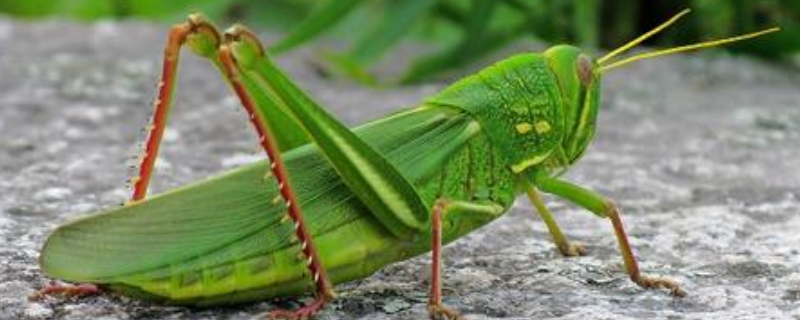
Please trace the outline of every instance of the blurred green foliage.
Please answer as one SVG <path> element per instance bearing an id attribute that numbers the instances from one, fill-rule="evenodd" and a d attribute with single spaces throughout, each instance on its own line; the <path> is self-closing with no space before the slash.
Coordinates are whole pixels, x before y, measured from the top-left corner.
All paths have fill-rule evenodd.
<path id="1" fill-rule="evenodd" d="M 773 26 L 781 26 L 782 32 L 732 46 L 725 49 L 770 58 L 786 57 L 800 50 L 800 0 L 621 0 L 611 1 L 587 0 L 274 0 L 0 0 L 0 12 L 20 17 L 35 18 L 54 16 L 68 17 L 81 20 L 141 18 L 173 23 L 180 21 L 190 12 L 199 11 L 220 22 L 241 21 L 253 27 L 286 32 L 287 36 L 270 48 L 274 53 L 283 53 L 321 38 L 346 39 L 347 49 L 328 50 L 323 54 L 331 70 L 366 83 L 376 83 L 369 69 L 387 55 L 401 40 L 413 38 L 417 44 L 431 49 L 429 55 L 416 57 L 401 78 L 401 82 L 414 82 L 431 78 L 462 67 L 516 41 L 536 39 L 549 43 L 571 43 L 590 50 L 613 48 L 639 35 L 683 9 L 692 8 L 695 12 L 685 21 L 649 41 L 648 45 L 672 46 L 749 32 Z"/>

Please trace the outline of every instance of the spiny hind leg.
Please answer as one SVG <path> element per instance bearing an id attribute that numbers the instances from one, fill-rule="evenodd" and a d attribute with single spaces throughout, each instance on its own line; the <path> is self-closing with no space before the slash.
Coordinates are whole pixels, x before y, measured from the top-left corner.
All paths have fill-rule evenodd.
<path id="1" fill-rule="evenodd" d="M 207 58 L 223 70 L 223 74 L 233 87 L 235 92 L 240 99 L 249 119 L 259 138 L 259 142 L 269 158 L 272 176 L 276 178 L 279 190 L 287 208 L 287 214 L 294 223 L 295 230 L 317 289 L 317 296 L 313 302 L 295 311 L 276 310 L 269 315 L 276 318 L 302 319 L 310 317 L 317 313 L 334 294 L 317 254 L 293 190 L 289 183 L 288 176 L 280 152 L 262 115 L 257 113 L 254 101 L 238 75 L 238 70 L 223 38 L 214 26 L 200 15 L 194 14 L 184 23 L 173 27 L 165 51 L 164 63 L 158 96 L 155 102 L 155 111 L 146 149 L 141 161 L 139 178 L 135 181 L 132 201 L 137 201 L 144 198 L 151 176 L 172 99 L 180 50 L 186 42 L 197 55 Z"/>
<path id="2" fill-rule="evenodd" d="M 553 215 L 544 203 L 536 190 L 531 186 L 526 186 L 526 192 L 531 202 L 534 206 L 547 227 L 559 252 L 564 256 L 570 257 L 577 256 L 582 256 L 586 254 L 586 249 L 582 244 L 575 242 L 570 242 L 561 230 Z"/>
<path id="3" fill-rule="evenodd" d="M 131 179 L 133 191 L 129 203 L 142 200 L 146 197 L 147 191 L 152 174 L 172 102 L 172 98 L 175 86 L 176 74 L 182 46 L 188 41 L 203 41 L 216 47 L 220 41 L 220 36 L 212 25 L 199 15 L 191 15 L 187 21 L 173 26 L 170 30 L 164 52 L 161 77 L 158 86 L 158 94 L 153 104 L 154 112 L 148 128 L 149 132 L 145 144 L 145 149 L 140 157 L 137 176 Z M 39 299 L 51 295 L 63 295 L 73 297 L 78 297 L 101 293 L 103 290 L 99 285 L 86 283 L 81 284 L 53 283 L 46 286 L 31 296 L 32 299 Z"/>
<path id="4" fill-rule="evenodd" d="M 57 283 L 51 283 L 40 290 L 29 296 L 29 300 L 33 301 L 37 301 L 49 296 L 54 296 L 58 295 L 67 297 L 68 298 L 89 296 L 99 294 L 103 292 L 103 290 L 99 285 L 91 284 L 79 284 Z"/>
<path id="5" fill-rule="evenodd" d="M 148 129 L 148 136 L 145 143 L 145 148 L 140 158 L 138 175 L 132 179 L 133 190 L 130 202 L 140 201 L 145 198 L 152 175 L 170 110 L 174 94 L 181 48 L 188 42 L 193 50 L 200 55 L 209 55 L 221 41 L 221 36 L 213 25 L 200 15 L 192 13 L 186 22 L 173 26 L 170 31 L 164 53 L 161 78 L 158 84 L 158 94 L 153 104 L 154 110 L 153 116 Z"/>
<path id="6" fill-rule="evenodd" d="M 316 249 L 295 195 L 294 190 L 290 184 L 289 175 L 282 160 L 282 156 L 276 144 L 272 133 L 258 111 L 255 99 L 243 80 L 238 63 L 230 51 L 229 41 L 235 41 L 237 35 L 226 35 L 225 42 L 219 48 L 218 57 L 226 78 L 232 86 L 242 105 L 249 115 L 250 120 L 258 134 L 260 143 L 269 156 L 271 163 L 270 167 L 272 174 L 278 181 L 278 188 L 286 204 L 288 211 L 287 213 L 294 223 L 296 236 L 300 240 L 302 251 L 307 260 L 307 266 L 311 272 L 317 290 L 315 298 L 312 302 L 296 310 L 276 310 L 269 313 L 270 318 L 297 319 L 305 319 L 313 316 L 321 310 L 327 301 L 335 295 L 317 253 Z"/>
<path id="7" fill-rule="evenodd" d="M 547 177 L 537 179 L 536 184 L 542 191 L 556 195 L 568 200 L 592 212 L 601 217 L 608 218 L 612 223 L 623 260 L 625 266 L 630 279 L 641 287 L 649 289 L 652 288 L 663 288 L 669 290 L 673 296 L 683 297 L 687 293 L 682 290 L 678 284 L 672 280 L 667 278 L 646 276 L 641 274 L 637 261 L 630 246 L 623 224 L 616 206 L 609 200 L 596 193 L 565 181 L 555 179 Z"/>

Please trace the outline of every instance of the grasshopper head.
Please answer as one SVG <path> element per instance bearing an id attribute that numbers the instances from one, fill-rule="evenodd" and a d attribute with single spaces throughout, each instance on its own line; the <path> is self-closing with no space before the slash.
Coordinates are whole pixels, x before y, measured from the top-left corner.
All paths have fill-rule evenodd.
<path id="1" fill-rule="evenodd" d="M 601 75 L 599 71 L 598 64 L 576 47 L 567 45 L 559 45 L 546 50 L 544 55 L 550 68 L 558 80 L 559 90 L 562 96 L 566 130 L 561 145 L 566 160 L 571 164 L 578 160 L 585 150 L 594 135 L 598 109 L 600 89 L 600 81 Z"/>
<path id="2" fill-rule="evenodd" d="M 686 9 L 679 13 L 664 23 L 596 60 L 591 59 L 574 46 L 564 45 L 553 46 L 544 53 L 550 68 L 556 75 L 564 104 L 564 112 L 566 123 L 566 133 L 562 141 L 563 154 L 569 164 L 573 163 L 578 160 L 585 150 L 594 135 L 599 99 L 599 88 L 601 75 L 609 71 L 636 61 L 665 55 L 717 46 L 753 38 L 769 33 L 779 31 L 779 28 L 771 28 L 760 31 L 732 37 L 643 53 L 615 61 L 610 60 L 623 53 L 676 22 L 680 18 L 688 14 L 690 10 Z"/>

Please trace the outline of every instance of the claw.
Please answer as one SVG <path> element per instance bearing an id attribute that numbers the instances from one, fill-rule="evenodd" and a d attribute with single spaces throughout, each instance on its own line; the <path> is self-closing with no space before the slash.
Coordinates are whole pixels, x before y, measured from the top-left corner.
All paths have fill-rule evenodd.
<path id="1" fill-rule="evenodd" d="M 441 304 L 429 304 L 428 309 L 429 315 L 431 320 L 440 320 L 444 319 L 449 320 L 464 320 L 464 318 L 456 311 L 445 306 Z"/>
<path id="2" fill-rule="evenodd" d="M 52 283 L 28 297 L 32 301 L 37 301 L 49 296 L 58 295 L 62 295 L 68 298 L 80 297 L 102 293 L 102 289 L 96 285 L 92 284 L 58 284 Z"/>
<path id="3" fill-rule="evenodd" d="M 587 250 L 582 244 L 574 242 L 570 242 L 565 246 L 559 246 L 558 248 L 561 254 L 566 257 L 575 257 L 582 256 L 586 255 Z"/>
<path id="4" fill-rule="evenodd" d="M 672 295 L 676 297 L 684 297 L 688 294 L 683 290 L 680 287 L 677 283 L 670 279 L 661 277 L 653 277 L 641 276 L 636 283 L 643 288 L 647 289 L 656 288 L 663 288 L 669 290 Z"/>
<path id="5" fill-rule="evenodd" d="M 272 311 L 268 313 L 268 318 L 271 319 L 301 320 L 311 319 L 315 315 L 321 310 L 325 303 L 325 299 L 319 298 L 312 302 L 307 305 L 300 308 L 296 310 L 285 310 L 281 309 Z"/>

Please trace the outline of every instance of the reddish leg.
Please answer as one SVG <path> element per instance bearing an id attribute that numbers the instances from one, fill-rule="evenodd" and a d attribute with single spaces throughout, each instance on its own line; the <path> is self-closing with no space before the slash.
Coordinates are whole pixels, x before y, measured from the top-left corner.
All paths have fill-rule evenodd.
<path id="1" fill-rule="evenodd" d="M 312 274 L 317 290 L 315 300 L 297 310 L 275 310 L 269 314 L 271 318 L 304 319 L 313 316 L 323 307 L 329 297 L 333 296 L 324 268 L 321 264 L 316 250 L 299 207 L 280 153 L 277 149 L 271 134 L 257 112 L 255 102 L 245 87 L 240 76 L 238 66 L 227 44 L 223 44 L 219 50 L 219 58 L 227 77 L 248 114 L 251 122 L 258 134 L 260 143 L 270 159 L 272 175 L 277 179 L 280 192 L 287 205 L 289 217 L 294 221 L 295 233 L 301 244 L 302 251 L 307 260 L 307 265 Z M 236 36 L 232 35 L 229 41 L 235 41 Z"/>
<path id="2" fill-rule="evenodd" d="M 441 233 L 442 229 L 441 224 L 442 216 L 448 205 L 447 201 L 440 199 L 434 204 L 431 223 L 432 227 L 431 235 L 432 241 L 431 288 L 429 297 L 428 308 L 429 314 L 431 319 L 461 319 L 461 316 L 455 311 L 442 305 L 441 273 L 442 266 L 441 259 L 442 237 Z"/>
<path id="3" fill-rule="evenodd" d="M 637 262 L 630 245 L 622 222 L 618 211 L 613 203 L 608 202 L 606 216 L 610 219 L 615 232 L 626 269 L 629 275 L 630 279 L 642 287 L 647 289 L 652 288 L 664 288 L 670 290 L 671 294 L 678 297 L 683 297 L 687 295 L 686 292 L 681 289 L 677 283 L 669 279 L 661 277 L 651 277 L 642 275 Z"/>
<path id="4" fill-rule="evenodd" d="M 158 86 L 158 95 L 154 102 L 154 113 L 144 152 L 140 159 L 138 176 L 132 178 L 133 192 L 131 198 L 132 202 L 141 200 L 146 196 L 148 187 L 163 135 L 172 99 L 175 84 L 177 67 L 180 55 L 180 49 L 190 35 L 202 29 L 218 39 L 218 35 L 211 25 L 198 16 L 191 16 L 188 22 L 173 26 L 169 34 L 164 56 L 161 79 Z M 33 295 L 31 299 L 39 299 L 45 296 L 59 294 L 70 296 L 82 296 L 100 293 L 102 289 L 94 284 L 81 284 L 51 283 Z"/>
<path id="5" fill-rule="evenodd" d="M 158 85 L 158 93 L 154 103 L 154 112 L 144 150 L 140 160 L 138 176 L 132 179 L 133 189 L 131 200 L 133 202 L 141 200 L 145 198 L 159 150 L 173 98 L 174 91 L 181 48 L 192 35 L 205 36 L 207 41 L 218 44 L 220 40 L 219 34 L 213 26 L 198 15 L 190 15 L 189 21 L 171 28 L 165 50 L 161 78 Z"/>
<path id="6" fill-rule="evenodd" d="M 52 295 L 62 295 L 69 298 L 74 297 L 80 297 L 102 293 L 102 289 L 96 285 L 92 284 L 79 284 L 77 285 L 69 284 L 51 283 L 44 288 L 31 295 L 29 299 L 33 301 L 37 301 Z"/>

